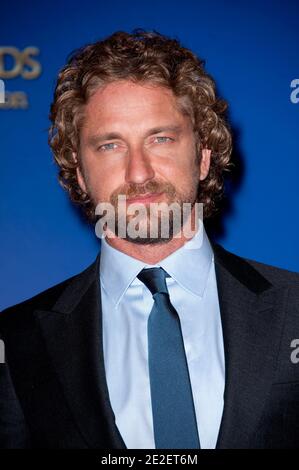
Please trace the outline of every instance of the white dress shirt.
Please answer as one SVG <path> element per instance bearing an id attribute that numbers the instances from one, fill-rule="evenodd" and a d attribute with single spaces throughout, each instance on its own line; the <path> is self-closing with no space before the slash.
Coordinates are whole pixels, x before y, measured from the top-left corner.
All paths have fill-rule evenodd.
<path id="1" fill-rule="evenodd" d="M 110 401 L 119 431 L 128 449 L 155 449 L 148 364 L 147 323 L 154 301 L 148 288 L 136 277 L 143 268 L 156 266 L 164 268 L 171 277 L 166 279 L 171 302 L 178 313 L 180 319 L 191 384 L 201 448 L 212 449 L 216 446 L 223 410 L 223 399 L 225 379 L 225 366 L 222 329 L 216 281 L 213 251 L 202 223 L 197 234 L 183 246 L 155 265 L 149 265 L 126 254 L 112 247 L 106 240 L 102 238 L 100 270 L 103 324 L 104 361 Z"/>

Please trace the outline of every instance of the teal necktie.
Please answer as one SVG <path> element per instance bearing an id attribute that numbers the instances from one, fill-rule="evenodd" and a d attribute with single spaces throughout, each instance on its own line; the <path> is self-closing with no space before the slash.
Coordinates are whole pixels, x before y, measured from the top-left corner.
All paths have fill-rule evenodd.
<path id="1" fill-rule="evenodd" d="M 163 268 L 148 268 L 141 271 L 137 277 L 144 283 L 151 292 L 154 300 L 154 304 L 148 320 L 148 353 L 150 384 L 155 444 L 157 449 L 199 449 L 200 445 L 196 421 L 192 392 L 179 317 L 175 309 L 171 304 L 166 281 L 167 274 Z"/>

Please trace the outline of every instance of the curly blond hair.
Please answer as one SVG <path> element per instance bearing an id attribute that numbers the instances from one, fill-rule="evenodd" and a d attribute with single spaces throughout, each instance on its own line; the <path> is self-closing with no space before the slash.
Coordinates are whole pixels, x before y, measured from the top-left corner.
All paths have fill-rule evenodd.
<path id="1" fill-rule="evenodd" d="M 206 179 L 199 183 L 198 201 L 203 203 L 204 217 L 210 217 L 217 209 L 217 201 L 223 193 L 223 173 L 230 168 L 230 160 L 232 149 L 232 140 L 230 128 L 225 117 L 228 103 L 216 96 L 215 82 L 210 75 L 205 72 L 204 67 L 205 62 L 188 49 L 183 47 L 177 39 L 172 39 L 154 31 L 149 32 L 138 29 L 130 33 L 119 31 L 105 39 L 88 45 L 72 53 L 67 63 L 59 73 L 50 112 L 51 126 L 49 130 L 49 142 L 59 169 L 59 182 L 67 190 L 72 201 L 82 206 L 89 221 L 95 220 L 94 205 L 89 195 L 81 190 L 77 180 L 76 167 L 81 167 L 80 159 L 74 161 L 73 152 L 77 155 L 79 146 L 79 131 L 84 115 L 84 107 L 95 90 L 105 84 L 124 79 L 136 82 L 147 82 L 166 87 L 171 90 L 178 99 L 185 104 L 184 111 L 190 115 L 196 137 L 198 156 L 202 148 L 211 149 L 211 163 L 209 173 Z"/>

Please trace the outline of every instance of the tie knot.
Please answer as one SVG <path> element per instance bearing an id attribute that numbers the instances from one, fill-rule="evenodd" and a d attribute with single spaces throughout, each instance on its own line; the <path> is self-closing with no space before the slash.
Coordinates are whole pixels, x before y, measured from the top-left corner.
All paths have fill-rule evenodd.
<path id="1" fill-rule="evenodd" d="M 151 292 L 153 296 L 155 293 L 164 293 L 168 294 L 168 290 L 166 282 L 166 277 L 170 277 L 167 273 L 163 268 L 159 267 L 160 268 L 154 267 L 156 268 L 146 268 L 141 271 L 138 275 L 138 279 L 142 281 Z"/>

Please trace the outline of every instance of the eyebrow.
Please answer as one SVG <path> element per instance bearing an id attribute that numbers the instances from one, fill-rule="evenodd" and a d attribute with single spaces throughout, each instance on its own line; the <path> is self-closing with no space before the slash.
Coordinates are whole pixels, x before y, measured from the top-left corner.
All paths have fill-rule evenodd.
<path id="1" fill-rule="evenodd" d="M 101 142 L 111 140 L 118 139 L 122 139 L 123 137 L 120 133 L 114 132 L 107 132 L 109 133 L 105 133 L 94 135 L 89 136 L 87 140 L 88 145 L 93 146 L 95 146 Z M 173 132 L 179 134 L 182 132 L 182 126 L 178 125 L 168 125 L 166 126 L 161 126 L 149 129 L 146 133 L 145 137 L 163 132 Z"/>

